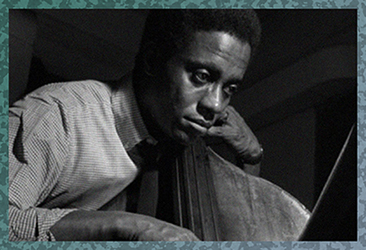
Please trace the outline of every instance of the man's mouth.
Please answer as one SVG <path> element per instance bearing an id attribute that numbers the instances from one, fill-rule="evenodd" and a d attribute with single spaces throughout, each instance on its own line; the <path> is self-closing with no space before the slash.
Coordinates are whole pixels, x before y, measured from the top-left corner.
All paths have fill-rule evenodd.
<path id="1" fill-rule="evenodd" d="M 208 129 L 212 126 L 212 123 L 197 119 L 193 119 L 185 117 L 185 119 L 190 125 L 193 129 L 197 131 L 202 135 L 206 134 Z"/>

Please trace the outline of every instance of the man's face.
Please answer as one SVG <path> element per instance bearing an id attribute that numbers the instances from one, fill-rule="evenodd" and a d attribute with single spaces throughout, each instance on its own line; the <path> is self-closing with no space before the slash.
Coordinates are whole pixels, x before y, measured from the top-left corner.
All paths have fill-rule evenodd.
<path id="1" fill-rule="evenodd" d="M 156 86 L 151 89 L 150 96 L 154 101 L 148 108 L 161 130 L 176 141 L 183 144 L 187 144 L 194 140 L 197 136 L 201 136 L 205 135 L 208 129 L 222 116 L 225 109 L 228 105 L 232 96 L 241 82 L 249 62 L 251 49 L 249 43 L 244 43 L 233 36 L 223 32 L 202 32 L 195 32 L 193 37 L 183 51 L 175 55 L 167 62 L 166 67 Z"/>

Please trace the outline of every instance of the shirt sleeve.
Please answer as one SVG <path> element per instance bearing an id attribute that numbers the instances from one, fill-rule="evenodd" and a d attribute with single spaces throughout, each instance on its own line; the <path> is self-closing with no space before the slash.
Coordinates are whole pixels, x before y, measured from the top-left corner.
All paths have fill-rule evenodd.
<path id="1" fill-rule="evenodd" d="M 58 220 L 75 209 L 61 209 L 57 208 L 53 209 L 42 208 L 42 203 L 47 199 L 49 199 L 49 195 L 56 185 L 69 156 L 70 148 L 70 139 L 69 122 L 64 107 L 60 102 L 43 99 L 38 96 L 30 96 L 23 100 L 16 103 L 13 107 L 9 109 L 9 240 L 16 241 L 20 240 L 31 241 L 45 241 L 55 240 L 49 230 Z"/>

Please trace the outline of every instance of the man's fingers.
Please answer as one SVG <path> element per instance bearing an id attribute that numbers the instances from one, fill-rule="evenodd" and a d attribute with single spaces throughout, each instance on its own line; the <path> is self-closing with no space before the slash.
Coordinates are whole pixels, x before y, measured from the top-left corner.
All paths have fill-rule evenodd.
<path id="1" fill-rule="evenodd" d="M 222 126 L 214 126 L 210 128 L 207 131 L 207 135 L 213 137 L 222 137 L 224 134 L 224 130 Z"/>
<path id="2" fill-rule="evenodd" d="M 228 111 L 229 116 L 239 118 L 241 118 L 241 116 L 235 109 L 235 108 L 229 105 L 226 109 L 227 113 Z"/>

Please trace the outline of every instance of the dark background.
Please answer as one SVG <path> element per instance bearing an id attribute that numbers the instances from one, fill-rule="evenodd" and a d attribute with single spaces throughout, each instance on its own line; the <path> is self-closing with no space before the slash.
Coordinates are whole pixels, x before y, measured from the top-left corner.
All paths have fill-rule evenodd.
<path id="1" fill-rule="evenodd" d="M 263 29 L 262 42 L 246 76 L 245 85 L 234 98 L 232 103 L 254 131 L 266 152 L 261 167 L 261 176 L 275 183 L 296 197 L 311 210 L 318 197 L 351 127 L 356 122 L 357 108 L 357 12 L 354 8 L 340 10 L 257 10 Z M 10 10 L 10 50 L 9 54 L 10 80 L 9 100 L 10 104 L 27 92 L 49 82 L 85 79 L 116 80 L 132 69 L 134 60 L 147 11 L 143 10 Z M 233 157 L 222 142 L 212 141 L 211 146 L 229 160 L 234 161 Z M 356 167 L 356 151 L 350 167 Z"/>

